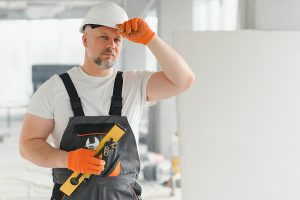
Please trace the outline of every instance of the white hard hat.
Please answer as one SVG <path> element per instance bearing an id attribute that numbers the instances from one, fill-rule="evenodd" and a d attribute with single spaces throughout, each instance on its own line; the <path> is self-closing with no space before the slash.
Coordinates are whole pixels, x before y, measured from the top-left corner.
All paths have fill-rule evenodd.
<path id="1" fill-rule="evenodd" d="M 116 28 L 115 27 L 116 24 L 120 24 L 129 19 L 125 10 L 115 3 L 108 1 L 104 1 L 100 3 L 95 5 L 90 9 L 89 10 L 84 19 L 80 27 L 80 32 L 84 33 L 83 32 L 83 27 L 87 24 L 93 24 L 107 26 L 112 28 Z"/>

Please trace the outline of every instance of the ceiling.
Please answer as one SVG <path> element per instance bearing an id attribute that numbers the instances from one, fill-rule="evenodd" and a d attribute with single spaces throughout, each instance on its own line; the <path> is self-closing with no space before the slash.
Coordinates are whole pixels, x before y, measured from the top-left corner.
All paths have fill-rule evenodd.
<path id="1" fill-rule="evenodd" d="M 0 20 L 4 20 L 6 19 L 10 20 L 21 19 L 54 19 L 77 18 L 83 18 L 90 7 L 95 4 L 99 3 L 99 0 L 0 0 Z M 146 9 L 150 9 L 155 1 L 156 0 L 110 0 L 116 3 L 123 7 L 127 10 L 129 16 L 132 15 L 141 15 L 145 13 Z M 139 13 L 133 13 L 137 11 L 138 9 Z"/>

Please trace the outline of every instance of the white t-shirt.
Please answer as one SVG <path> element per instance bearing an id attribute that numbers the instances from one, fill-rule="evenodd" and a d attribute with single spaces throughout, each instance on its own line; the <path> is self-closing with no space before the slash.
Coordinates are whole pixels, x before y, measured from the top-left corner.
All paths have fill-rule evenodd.
<path id="1" fill-rule="evenodd" d="M 27 112 L 36 116 L 48 119 L 54 119 L 55 122 L 53 132 L 51 133 L 55 147 L 59 149 L 60 142 L 70 117 L 74 116 L 67 91 L 61 79 L 58 75 L 54 75 L 42 85 L 39 88 L 34 94 L 29 102 Z M 79 67 L 74 67 L 67 71 L 73 82 L 78 94 L 81 99 L 83 109 L 85 116 L 107 116 L 109 112 L 114 83 L 117 72 L 116 67 L 110 76 L 102 77 L 95 77 L 87 74 Z M 153 72 L 145 71 L 125 71 L 123 74 L 123 88 L 122 92 L 123 102 L 122 115 L 127 117 L 136 139 L 138 144 L 139 132 L 138 127 L 143 107 L 150 104 L 146 99 L 146 89 L 147 83 Z"/>

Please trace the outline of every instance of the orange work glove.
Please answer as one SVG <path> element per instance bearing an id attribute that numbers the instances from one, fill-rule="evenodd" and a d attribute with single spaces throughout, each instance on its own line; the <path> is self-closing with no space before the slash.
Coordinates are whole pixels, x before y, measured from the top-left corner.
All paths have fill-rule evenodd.
<path id="1" fill-rule="evenodd" d="M 96 153 L 94 151 L 82 148 L 72 151 L 68 152 L 68 169 L 85 174 L 85 173 L 90 174 L 94 174 L 99 175 L 104 169 L 105 161 L 94 157 Z"/>
<path id="2" fill-rule="evenodd" d="M 116 27 L 121 35 L 133 42 L 140 43 L 145 45 L 152 39 L 155 34 L 150 28 L 148 24 L 141 18 L 133 18 L 121 24 L 117 24 Z"/>

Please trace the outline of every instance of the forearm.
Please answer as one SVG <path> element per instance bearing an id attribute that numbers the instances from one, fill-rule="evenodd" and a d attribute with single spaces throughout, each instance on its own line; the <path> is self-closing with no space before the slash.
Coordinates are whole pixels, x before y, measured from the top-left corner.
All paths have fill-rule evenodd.
<path id="1" fill-rule="evenodd" d="M 20 144 L 20 152 L 21 156 L 31 162 L 43 167 L 56 168 L 67 168 L 67 152 L 57 149 L 53 147 L 43 139 L 31 139 L 27 141 Z"/>
<path id="2" fill-rule="evenodd" d="M 167 78 L 176 86 L 185 88 L 190 86 L 194 81 L 195 77 L 194 74 L 187 64 L 179 54 L 173 49 L 167 45 L 164 41 L 159 38 L 159 36 L 155 35 L 154 37 L 147 45 L 157 59 L 161 67 L 161 69 L 164 73 Z"/>

